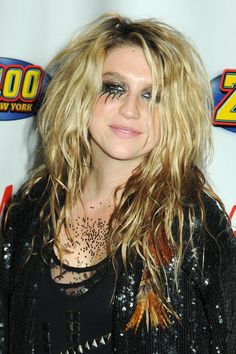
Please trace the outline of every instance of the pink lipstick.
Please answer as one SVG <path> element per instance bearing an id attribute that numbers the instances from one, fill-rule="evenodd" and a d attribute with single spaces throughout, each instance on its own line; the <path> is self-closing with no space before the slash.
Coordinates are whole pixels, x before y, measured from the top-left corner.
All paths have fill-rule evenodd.
<path id="1" fill-rule="evenodd" d="M 138 136 L 142 133 L 130 127 L 128 127 L 126 126 L 113 124 L 109 126 L 115 135 L 116 135 L 123 138 L 130 138 Z"/>

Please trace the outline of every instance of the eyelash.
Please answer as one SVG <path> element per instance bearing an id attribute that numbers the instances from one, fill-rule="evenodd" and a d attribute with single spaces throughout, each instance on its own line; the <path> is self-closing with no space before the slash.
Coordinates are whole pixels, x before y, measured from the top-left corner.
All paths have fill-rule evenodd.
<path id="1" fill-rule="evenodd" d="M 115 98 L 119 99 L 122 95 L 126 93 L 126 89 L 121 85 L 117 83 L 108 83 L 104 82 L 102 86 L 102 90 L 100 96 L 107 95 L 105 102 L 107 101 L 110 96 L 112 99 L 113 100 Z M 151 95 L 152 96 L 150 91 L 148 91 L 144 93 L 143 92 L 142 96 L 149 101 L 151 99 Z M 158 94 L 156 98 L 156 103 L 159 103 L 160 101 L 160 95 Z M 148 95 L 148 97 L 145 96 Z"/>
<path id="2" fill-rule="evenodd" d="M 120 84 L 114 83 L 103 83 L 102 87 L 102 91 L 100 95 L 100 96 L 107 95 L 105 101 L 105 103 L 110 96 L 113 100 L 115 97 L 119 99 L 126 91 L 124 87 L 123 88 Z"/>

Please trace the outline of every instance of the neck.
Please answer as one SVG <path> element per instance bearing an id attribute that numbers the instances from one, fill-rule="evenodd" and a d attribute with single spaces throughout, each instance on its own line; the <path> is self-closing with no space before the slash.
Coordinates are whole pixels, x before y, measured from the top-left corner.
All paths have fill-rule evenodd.
<path id="1" fill-rule="evenodd" d="M 124 187 L 128 179 L 131 175 L 133 170 L 137 167 L 137 161 L 136 163 L 129 161 L 123 161 L 112 159 L 102 160 L 96 159 L 93 163 L 93 168 L 91 173 L 87 181 L 84 192 L 84 199 L 91 202 L 102 201 L 100 202 L 109 201 L 111 204 L 113 201 L 114 193 L 117 187 L 122 186 Z M 122 188 L 118 195 L 117 194 L 118 199 L 122 192 Z"/>

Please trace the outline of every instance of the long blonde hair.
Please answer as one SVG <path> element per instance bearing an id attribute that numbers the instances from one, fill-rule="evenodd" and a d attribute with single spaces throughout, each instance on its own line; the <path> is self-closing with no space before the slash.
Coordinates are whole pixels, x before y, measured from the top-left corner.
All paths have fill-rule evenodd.
<path id="1" fill-rule="evenodd" d="M 143 259 L 154 289 L 159 298 L 171 310 L 171 306 L 167 301 L 163 256 L 158 247 L 158 239 L 164 235 L 167 246 L 175 256 L 175 276 L 177 284 L 183 253 L 184 236 L 183 231 L 184 215 L 188 217 L 189 227 L 191 236 L 191 219 L 194 215 L 193 203 L 199 206 L 203 224 L 205 214 L 201 195 L 205 191 L 216 199 L 217 197 L 205 180 L 205 163 L 212 149 L 210 119 L 212 104 L 212 96 L 208 78 L 200 58 L 194 48 L 185 37 L 173 28 L 154 19 L 149 19 L 132 21 L 117 14 L 106 14 L 91 24 L 81 33 L 73 38 L 67 47 L 53 59 L 48 68 L 54 72 L 52 80 L 47 89 L 45 99 L 38 118 L 38 127 L 42 140 L 41 160 L 24 189 L 27 195 L 33 186 L 42 178 L 48 178 L 49 199 L 41 211 L 41 221 L 46 225 L 44 238 L 46 243 L 52 239 L 49 223 L 53 225 L 53 242 L 60 248 L 58 237 L 62 225 L 70 220 L 71 207 L 82 192 L 91 168 L 91 154 L 88 130 L 92 111 L 102 87 L 102 69 L 105 57 L 108 51 L 118 46 L 132 45 L 141 47 L 145 55 L 152 74 L 154 94 L 160 92 L 160 140 L 157 146 L 146 156 L 127 181 L 120 200 L 110 219 L 110 230 L 109 249 L 112 257 L 120 247 L 124 263 L 130 260 L 131 253 L 138 255 Z M 150 249 L 150 234 L 152 239 L 159 267 Z M 175 218 L 178 224 L 178 234 L 173 235 L 172 225 Z M 64 195 L 63 206 L 59 202 Z"/>

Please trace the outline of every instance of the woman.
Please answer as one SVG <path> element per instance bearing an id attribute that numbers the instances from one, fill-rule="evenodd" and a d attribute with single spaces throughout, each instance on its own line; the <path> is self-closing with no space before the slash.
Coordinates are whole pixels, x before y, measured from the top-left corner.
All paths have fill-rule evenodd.
<path id="1" fill-rule="evenodd" d="M 235 353 L 235 312 L 236 287 L 233 278 L 236 259 L 236 241 L 228 224 L 222 204 L 205 179 L 204 166 L 211 144 L 210 116 L 212 100 L 209 84 L 201 61 L 193 48 L 183 36 L 171 27 L 153 20 L 132 21 L 115 14 L 101 17 L 75 38 L 50 64 L 54 73 L 38 118 L 39 131 L 42 137 L 40 162 L 6 213 L 4 227 L 6 237 L 1 274 L 2 318 L 2 353 L 146 353 L 150 354 L 169 353 L 187 354 L 226 353 Z"/>

